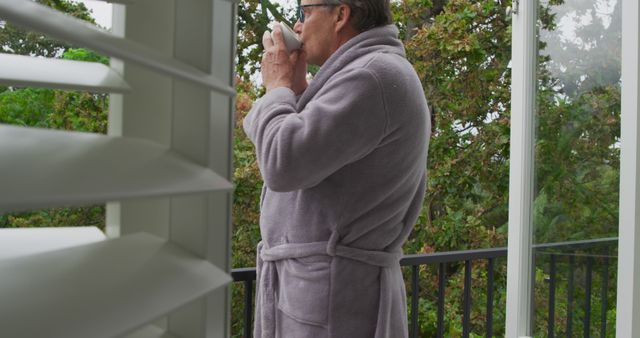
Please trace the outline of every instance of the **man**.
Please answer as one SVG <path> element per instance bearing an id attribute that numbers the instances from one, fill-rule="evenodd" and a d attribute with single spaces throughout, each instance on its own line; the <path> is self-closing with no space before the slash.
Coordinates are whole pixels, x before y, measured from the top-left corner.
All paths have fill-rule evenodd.
<path id="1" fill-rule="evenodd" d="M 260 226 L 262 241 L 258 248 L 258 288 L 256 304 L 255 337 L 308 338 L 318 337 L 371 338 L 398 338 L 407 336 L 406 302 L 404 283 L 399 264 L 402 245 L 407 238 L 419 213 L 424 195 L 426 162 L 430 125 L 426 100 L 418 76 L 405 58 L 403 45 L 397 38 L 398 30 L 392 23 L 388 0 L 346 0 L 326 3 L 321 0 L 302 0 L 299 9 L 299 19 L 294 28 L 303 41 L 302 49 L 289 54 L 286 50 L 280 28 L 276 25 L 273 36 L 268 33 L 263 36 L 265 51 L 262 62 L 262 76 L 266 94 L 256 102 L 244 122 L 244 130 L 255 145 L 258 163 L 265 185 L 262 193 Z M 306 63 L 322 66 L 311 82 L 306 83 Z"/>

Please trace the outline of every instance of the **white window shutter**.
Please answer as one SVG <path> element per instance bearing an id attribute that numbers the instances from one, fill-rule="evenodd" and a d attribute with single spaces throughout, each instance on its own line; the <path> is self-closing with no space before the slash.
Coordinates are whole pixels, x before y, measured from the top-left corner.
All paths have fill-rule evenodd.
<path id="1" fill-rule="evenodd" d="M 108 33 L 84 21 L 72 18 L 65 14 L 29 0 L 0 0 L 0 11 L 4 19 L 24 28 L 45 33 L 50 36 L 70 43 L 89 48 L 101 53 L 128 61 L 137 63 L 143 66 L 175 77 L 193 82 L 230 95 L 234 93 L 233 87 L 226 84 L 214 76 L 203 72 L 190 65 L 168 56 L 163 55 L 144 45 Z M 136 4 L 141 7 L 145 4 Z"/>
<path id="2" fill-rule="evenodd" d="M 53 245 L 61 237 L 45 235 L 57 229 L 47 229 L 17 236 L 28 246 L 42 245 L 49 237 L 52 251 L 26 250 L 26 254 L 0 256 L 0 287 L 0 319 L 0 336 L 95 337 L 132 336 L 229 337 L 229 289 L 219 287 L 230 282 L 230 254 L 232 136 L 234 103 L 235 3 L 221 0 L 187 1 L 160 0 L 148 1 L 118 0 L 114 6 L 113 34 L 102 30 L 28 0 L 0 0 L 0 17 L 15 24 L 112 57 L 110 67 L 99 64 L 0 54 L 0 84 L 110 92 L 109 136 L 0 125 L 0 213 L 38 208 L 107 202 L 107 226 L 110 239 L 93 238 L 86 228 L 68 236 L 65 245 Z M 144 325 L 163 316 L 167 318 L 160 327 Z M 9 238 L 7 229 L 0 231 L 0 242 Z M 58 229 L 61 236 L 72 229 Z"/>

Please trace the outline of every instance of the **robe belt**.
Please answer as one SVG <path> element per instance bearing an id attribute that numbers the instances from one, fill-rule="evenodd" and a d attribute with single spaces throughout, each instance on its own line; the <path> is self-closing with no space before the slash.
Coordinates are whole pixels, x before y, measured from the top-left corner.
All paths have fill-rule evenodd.
<path id="1" fill-rule="evenodd" d="M 376 337 L 386 337 L 385 332 L 389 332 L 389 322 L 381 317 L 387 317 L 391 310 L 389 305 L 387 293 L 388 284 L 392 275 L 392 268 L 399 268 L 399 261 L 402 255 L 401 251 L 391 252 L 360 249 L 342 245 L 337 243 L 338 235 L 334 231 L 329 241 L 305 243 L 288 243 L 266 248 L 262 242 L 258 243 L 257 254 L 257 281 L 259 292 L 256 301 L 256 329 L 253 335 L 258 338 L 275 338 L 276 327 L 275 322 L 277 307 L 275 296 L 277 278 L 276 261 L 324 255 L 333 257 L 337 256 L 384 268 L 380 278 L 380 304 L 378 326 L 376 330 Z"/>

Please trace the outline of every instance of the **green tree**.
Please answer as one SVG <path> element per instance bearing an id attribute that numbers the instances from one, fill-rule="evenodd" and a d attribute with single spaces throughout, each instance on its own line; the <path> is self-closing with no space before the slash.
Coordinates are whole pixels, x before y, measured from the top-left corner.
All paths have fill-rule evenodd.
<path id="1" fill-rule="evenodd" d="M 569 0 L 550 3 L 548 7 L 555 25 L 540 31 L 542 43 L 539 63 L 538 116 L 536 162 L 536 176 L 538 196 L 541 200 L 537 202 L 540 217 L 536 222 L 536 242 L 544 242 L 617 236 L 618 210 L 620 115 L 620 62 L 621 34 L 620 17 L 621 5 L 619 1 L 598 2 Z M 568 39 L 557 26 L 557 22 L 568 19 L 574 20 L 575 39 Z M 609 17 L 595 15 L 603 4 L 614 5 Z M 590 23 L 579 23 L 585 15 L 591 17 Z"/>
<path id="2" fill-rule="evenodd" d="M 395 6 L 409 9 L 407 17 L 398 9 L 396 19 L 402 27 L 413 27 L 412 31 L 404 31 L 404 38 L 408 57 L 422 80 L 433 118 L 433 132 L 429 151 L 428 186 L 423 212 L 405 249 L 409 252 L 445 251 L 458 249 L 501 246 L 505 243 L 507 208 L 509 143 L 510 70 L 509 66 L 511 42 L 510 19 L 504 14 L 507 3 L 493 0 L 482 1 L 452 0 L 448 1 L 401 2 Z M 431 13 L 432 17 L 424 17 L 419 13 Z"/>

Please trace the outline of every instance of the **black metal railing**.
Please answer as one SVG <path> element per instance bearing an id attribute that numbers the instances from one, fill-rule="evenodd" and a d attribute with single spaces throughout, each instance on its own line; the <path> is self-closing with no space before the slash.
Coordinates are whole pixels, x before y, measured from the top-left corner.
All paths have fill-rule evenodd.
<path id="1" fill-rule="evenodd" d="M 548 285 L 547 329 L 546 336 L 550 338 L 556 337 L 556 292 L 560 278 L 558 275 L 557 266 L 562 263 L 562 258 L 566 261 L 567 267 L 566 290 L 567 294 L 566 303 L 566 325 L 561 336 L 566 337 L 572 337 L 574 333 L 573 327 L 574 313 L 577 309 L 575 297 L 576 290 L 575 279 L 575 272 L 578 267 L 576 259 L 583 259 L 584 265 L 584 293 L 582 308 L 583 313 L 582 330 L 582 337 L 591 337 L 593 332 L 591 327 L 592 323 L 593 278 L 596 262 L 601 263 L 600 280 L 600 318 L 599 337 L 607 337 L 607 317 L 609 292 L 610 268 L 611 258 L 616 259 L 618 255 L 612 254 L 612 246 L 617 246 L 617 238 L 604 238 L 602 239 L 548 244 L 534 246 L 537 256 L 548 257 L 548 277 L 546 281 Z M 584 252 L 583 249 L 600 248 L 589 252 Z"/>
<path id="2" fill-rule="evenodd" d="M 462 337 L 469 337 L 470 329 L 472 295 L 471 290 L 472 262 L 484 259 L 488 260 L 487 303 L 487 311 L 486 322 L 487 332 L 492 332 L 493 316 L 493 302 L 495 258 L 506 257 L 508 248 L 492 248 L 485 249 L 471 250 L 408 255 L 402 258 L 400 262 L 402 266 L 411 266 L 412 270 L 411 277 L 413 281 L 411 291 L 410 332 L 410 338 L 418 337 L 418 302 L 419 298 L 418 267 L 422 265 L 438 265 L 437 335 L 437 337 L 444 337 L 445 297 L 445 291 L 447 265 L 453 263 L 464 262 L 463 313 L 462 326 L 463 330 Z"/>
<path id="3" fill-rule="evenodd" d="M 569 337 L 573 335 L 573 313 L 575 309 L 575 281 L 576 257 L 584 257 L 586 261 L 584 280 L 584 296 L 583 337 L 590 337 L 591 327 L 591 305 L 594 264 L 596 257 L 604 262 L 600 278 L 601 283 L 600 336 L 605 338 L 607 326 L 609 267 L 611 257 L 617 256 L 608 254 L 612 245 L 617 244 L 617 238 L 605 238 L 601 239 L 533 245 L 535 257 L 548 257 L 548 300 L 547 337 L 554 337 L 556 330 L 556 291 L 559 278 L 557 269 L 560 257 L 567 257 L 568 268 L 567 276 L 566 327 L 563 335 Z M 486 312 L 485 329 L 487 338 L 493 336 L 495 278 L 496 259 L 507 257 L 507 247 L 496 248 L 408 255 L 401 259 L 400 264 L 411 269 L 411 293 L 409 331 L 412 338 L 418 337 L 419 331 L 418 321 L 419 315 L 419 267 L 425 265 L 438 265 L 437 327 L 437 337 L 445 337 L 445 291 L 447 266 L 464 262 L 462 337 L 470 337 L 472 301 L 472 262 L 487 260 Z M 242 268 L 231 270 L 234 282 L 244 282 L 244 327 L 243 336 L 247 338 L 252 336 L 254 280 L 257 278 L 255 268 Z M 585 252 L 586 249 L 605 248 L 604 252 Z"/>

